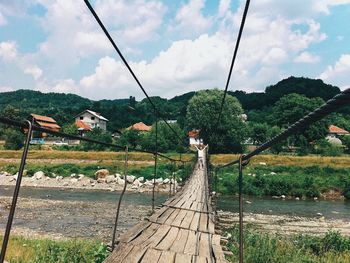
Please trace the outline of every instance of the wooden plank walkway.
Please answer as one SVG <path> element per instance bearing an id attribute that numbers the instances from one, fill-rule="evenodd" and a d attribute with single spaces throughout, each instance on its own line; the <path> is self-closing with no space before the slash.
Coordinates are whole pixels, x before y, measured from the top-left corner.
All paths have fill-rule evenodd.
<path id="1" fill-rule="evenodd" d="M 149 219 L 141 222 L 122 235 L 114 251 L 104 262 L 107 263 L 123 262 L 128 263 L 137 262 L 154 263 L 195 263 L 226 262 L 220 243 L 220 235 L 215 234 L 214 227 L 214 212 L 212 211 L 211 202 L 208 190 L 208 182 L 205 170 L 199 169 L 197 164 L 197 167 L 189 180 L 182 190 L 164 203 L 160 209 L 156 211 Z"/>

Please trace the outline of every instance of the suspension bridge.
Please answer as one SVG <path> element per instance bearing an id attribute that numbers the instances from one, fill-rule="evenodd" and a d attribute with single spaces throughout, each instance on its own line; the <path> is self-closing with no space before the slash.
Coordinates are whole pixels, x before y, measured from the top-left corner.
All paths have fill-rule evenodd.
<path id="1" fill-rule="evenodd" d="M 222 237 L 216 232 L 216 212 L 212 202 L 211 189 L 211 173 L 215 177 L 219 169 L 238 164 L 239 206 L 239 245 L 239 261 L 243 262 L 244 257 L 243 234 L 243 169 L 249 162 L 251 158 L 276 144 L 297 133 L 301 133 L 312 124 L 333 112 L 337 111 L 341 107 L 350 103 L 350 89 L 342 92 L 317 109 L 293 124 L 281 133 L 249 153 L 242 156 L 238 159 L 221 166 L 216 167 L 210 172 L 207 155 L 202 162 L 196 163 L 192 173 L 182 190 L 176 193 L 175 188 L 172 190 L 173 196 L 164 203 L 156 210 L 154 206 L 154 186 L 153 191 L 152 206 L 153 214 L 149 217 L 130 229 L 116 240 L 116 234 L 121 203 L 126 187 L 126 181 L 118 202 L 111 245 L 112 252 L 105 262 L 109 263 L 118 262 L 226 262 L 220 242 Z M 107 143 L 75 135 L 57 132 L 35 125 L 28 121 L 20 122 L 0 115 L 0 123 L 13 127 L 22 129 L 26 134 L 26 138 L 7 222 L 0 255 L 0 263 L 4 262 L 13 222 L 23 174 L 29 149 L 29 144 L 33 131 L 43 132 L 64 138 L 73 139 L 106 146 L 119 151 L 124 149 L 125 155 L 124 177 L 128 175 L 128 152 L 132 150 L 153 154 L 155 161 L 153 179 L 153 187 L 157 173 L 157 157 L 162 157 L 174 163 L 186 163 L 181 158 L 175 159 L 158 152 L 157 123 L 156 124 L 155 151 L 142 151 L 138 149 L 130 149 L 126 146 Z M 145 90 L 100 19 L 90 4 L 88 0 L 84 0 L 87 6 L 125 65 L 153 108 L 157 120 L 162 119 L 177 139 L 182 140 L 161 114 Z M 224 93 L 216 122 L 219 126 L 233 68 L 250 2 L 247 0 L 245 7 Z"/>

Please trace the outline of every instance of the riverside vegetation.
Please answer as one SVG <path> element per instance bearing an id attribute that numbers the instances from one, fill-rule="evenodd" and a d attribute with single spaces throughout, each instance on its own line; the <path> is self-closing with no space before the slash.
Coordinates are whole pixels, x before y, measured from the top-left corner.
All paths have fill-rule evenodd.
<path id="1" fill-rule="evenodd" d="M 246 226 L 244 232 L 245 262 L 254 263 L 346 263 L 350 262 L 350 238 L 342 236 L 337 232 L 330 231 L 323 236 L 315 236 L 298 234 L 288 237 L 276 234 L 262 234 L 255 230 L 253 226 Z M 239 234 L 238 225 L 228 231 L 228 248 L 233 252 L 233 256 L 229 256 L 229 260 L 237 263 L 239 251 L 238 250 Z"/>
<path id="2" fill-rule="evenodd" d="M 63 240 L 57 241 L 45 239 L 32 239 L 16 236 L 12 236 L 7 250 L 7 260 L 11 263 L 67 263 L 65 262 L 74 263 L 86 263 L 90 262 L 101 263 L 108 255 L 107 246 L 99 241 L 85 240 L 74 239 L 72 240 Z M 1 237 L 0 241 L 2 241 Z"/>

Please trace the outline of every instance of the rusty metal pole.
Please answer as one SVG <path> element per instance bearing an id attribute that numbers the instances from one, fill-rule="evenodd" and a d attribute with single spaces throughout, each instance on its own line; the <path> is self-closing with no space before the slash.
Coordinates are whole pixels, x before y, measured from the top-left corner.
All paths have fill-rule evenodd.
<path id="1" fill-rule="evenodd" d="M 155 146 L 154 163 L 154 169 L 153 180 L 152 197 L 152 212 L 154 212 L 155 202 L 155 182 L 157 174 L 157 168 L 158 150 L 158 116 L 156 119 L 155 133 L 156 131 L 155 138 Z"/>
<path id="2" fill-rule="evenodd" d="M 3 239 L 2 247 L 0 257 L 0 263 L 3 263 L 5 259 L 5 256 L 8 243 L 12 226 L 13 221 L 19 193 L 20 189 L 21 182 L 25 165 L 26 163 L 26 159 L 28 154 L 30 142 L 33 130 L 32 122 L 28 121 L 27 120 L 28 126 L 28 131 L 23 151 L 21 159 L 20 168 L 19 166 L 18 176 L 16 180 L 16 184 L 13 195 L 12 201 L 8 218 L 5 233 Z"/>
<path id="3" fill-rule="evenodd" d="M 115 246 L 115 242 L 117 229 L 119 216 L 122 199 L 126 190 L 127 184 L 128 165 L 128 146 L 125 146 L 125 153 L 124 172 L 124 184 L 123 189 L 120 195 L 118 202 L 116 213 L 116 215 L 114 227 L 112 241 L 112 246 L 111 244 L 112 251 L 114 250 Z"/>
<path id="4" fill-rule="evenodd" d="M 242 194 L 243 190 L 243 167 L 242 158 L 243 156 L 241 155 L 239 159 L 239 175 L 238 179 L 239 191 L 239 262 L 242 263 L 243 263 L 244 259 L 244 253 L 243 255 L 244 250 L 243 245 L 243 198 Z"/>

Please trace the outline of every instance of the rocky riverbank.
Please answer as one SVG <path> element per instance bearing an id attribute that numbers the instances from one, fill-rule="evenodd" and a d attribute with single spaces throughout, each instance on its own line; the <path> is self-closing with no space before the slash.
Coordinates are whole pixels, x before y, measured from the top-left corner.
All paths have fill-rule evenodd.
<path id="1" fill-rule="evenodd" d="M 40 171 L 36 172 L 32 177 L 23 176 L 21 186 L 34 187 L 58 188 L 77 189 L 98 190 L 118 191 L 123 189 L 126 179 L 127 183 L 127 191 L 146 192 L 150 192 L 153 188 L 153 180 L 146 180 L 142 177 L 137 178 L 132 175 L 128 175 L 125 180 L 124 175 L 116 174 L 110 174 L 108 170 L 103 169 L 97 171 L 95 174 L 95 180 L 82 174 L 73 174 L 69 177 L 64 177 L 57 175 L 53 177 L 46 176 L 44 172 Z M 155 191 L 160 192 L 168 192 L 175 182 L 176 189 L 180 188 L 177 181 L 174 181 L 169 179 L 157 178 L 155 181 Z M 0 185 L 5 186 L 14 186 L 18 177 L 18 174 L 13 175 L 4 171 L 0 172 Z"/>
<path id="2" fill-rule="evenodd" d="M 244 213 L 244 223 L 251 225 L 258 229 L 259 231 L 269 233 L 276 233 L 284 235 L 301 234 L 308 234 L 321 235 L 327 233 L 329 230 L 338 231 L 343 235 L 350 236 L 350 220 L 330 219 L 326 219 L 321 215 L 314 217 L 304 217 L 284 215 L 272 215 L 249 213 Z M 234 213 L 222 211 L 218 211 L 218 226 L 222 229 L 227 229 L 238 223 L 238 213 Z"/>

